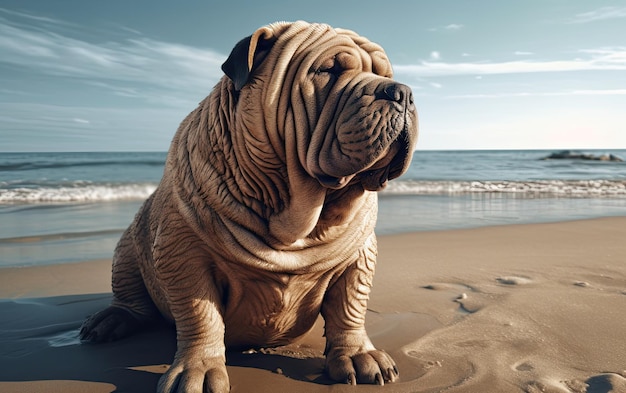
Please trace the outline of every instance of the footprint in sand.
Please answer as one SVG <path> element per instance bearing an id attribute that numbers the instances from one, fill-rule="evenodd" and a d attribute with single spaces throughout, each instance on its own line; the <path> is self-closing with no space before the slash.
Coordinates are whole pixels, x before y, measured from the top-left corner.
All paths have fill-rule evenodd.
<path id="1" fill-rule="evenodd" d="M 461 307 L 460 310 L 464 313 L 470 314 L 476 312 L 484 306 L 482 302 L 479 302 L 475 299 L 468 299 L 468 295 L 466 291 L 475 295 L 476 289 L 468 285 L 461 284 L 439 283 L 434 283 L 421 287 L 428 290 L 454 292 L 463 291 L 454 298 L 453 301 L 459 303 Z"/>
<path id="2" fill-rule="evenodd" d="M 626 378 L 619 374 L 615 373 L 605 373 L 593 376 L 584 381 L 578 379 L 561 381 L 554 379 L 545 379 L 541 381 L 533 381 L 526 384 L 526 392 L 531 393 L 577 393 L 622 392 L 626 392 Z M 524 364 L 523 362 L 520 366 Z"/>
<path id="3" fill-rule="evenodd" d="M 526 384 L 524 391 L 528 393 L 586 393 L 586 390 L 572 389 L 572 387 L 557 380 L 553 380 L 546 378 L 545 380 L 539 381 L 532 381 Z"/>
<path id="4" fill-rule="evenodd" d="M 614 373 L 605 373 L 594 376 L 590 378 L 585 381 L 588 386 L 587 392 L 626 392 L 626 378 L 620 374 Z"/>
<path id="5" fill-rule="evenodd" d="M 497 282 L 504 285 L 514 286 L 525 285 L 531 284 L 534 281 L 529 278 L 530 277 L 518 276 L 503 276 L 501 277 L 495 278 Z"/>
<path id="6" fill-rule="evenodd" d="M 533 371 L 535 368 L 531 363 L 527 362 L 523 362 L 513 365 L 513 369 L 517 371 L 527 372 L 528 371 Z"/>
<path id="7" fill-rule="evenodd" d="M 474 292 L 478 291 L 472 286 L 466 284 L 456 283 L 433 283 L 426 285 L 422 286 L 421 288 L 429 290 L 438 291 L 464 291 Z"/>

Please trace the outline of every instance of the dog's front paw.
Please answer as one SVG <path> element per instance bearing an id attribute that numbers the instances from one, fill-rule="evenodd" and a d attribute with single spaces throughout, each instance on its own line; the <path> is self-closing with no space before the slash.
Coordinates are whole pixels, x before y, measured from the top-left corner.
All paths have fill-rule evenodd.
<path id="1" fill-rule="evenodd" d="M 168 393 L 183 392 L 188 393 L 195 392 L 226 393 L 230 391 L 230 386 L 224 358 L 220 357 L 202 359 L 197 356 L 190 356 L 178 357 L 178 355 L 167 372 L 160 378 L 157 390 L 158 393 Z"/>
<path id="2" fill-rule="evenodd" d="M 344 382 L 351 385 L 362 384 L 373 384 L 384 385 L 385 382 L 394 382 L 398 377 L 398 370 L 392 358 L 386 352 L 374 349 L 372 350 L 363 350 L 359 348 L 343 347 L 330 350 L 327 355 L 326 366 L 326 371 L 331 378 L 339 382 Z"/>

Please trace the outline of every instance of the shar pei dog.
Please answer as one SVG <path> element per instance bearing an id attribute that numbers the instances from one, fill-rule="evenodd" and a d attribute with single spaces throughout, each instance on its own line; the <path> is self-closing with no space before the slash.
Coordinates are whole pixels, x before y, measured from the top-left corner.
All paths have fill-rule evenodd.
<path id="1" fill-rule="evenodd" d="M 325 369 L 330 378 L 339 382 L 384 384 L 398 378 L 398 370 L 391 356 L 373 346 L 363 326 L 378 250 L 374 230 L 377 214 L 377 192 L 408 168 L 417 136 L 417 115 L 410 88 L 393 80 L 391 65 L 382 47 L 351 31 L 301 22 L 269 24 L 238 43 L 221 68 L 225 74 L 208 97 L 184 119 L 173 139 L 159 186 L 143 205 L 115 248 L 112 272 L 112 305 L 85 320 L 80 335 L 84 342 L 104 342 L 122 338 L 150 324 L 162 316 L 176 324 L 177 349 L 172 364 L 159 381 L 158 392 L 227 392 L 230 388 L 225 361 L 225 347 L 268 347 L 288 344 L 308 332 L 321 312 L 325 323 Z"/>

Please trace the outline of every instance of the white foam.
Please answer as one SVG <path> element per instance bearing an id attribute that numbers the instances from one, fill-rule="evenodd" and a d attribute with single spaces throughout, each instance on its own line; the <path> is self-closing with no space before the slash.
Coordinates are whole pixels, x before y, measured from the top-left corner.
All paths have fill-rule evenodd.
<path id="1" fill-rule="evenodd" d="M 0 189 L 0 203 L 32 203 L 55 202 L 91 202 L 125 200 L 142 200 L 147 198 L 153 193 L 156 188 L 156 184 L 148 183 L 141 184 L 77 184 L 72 186 L 54 187 L 48 187 Z"/>
<path id="2" fill-rule="evenodd" d="M 571 198 L 582 197 L 626 197 L 626 180 L 557 180 L 535 181 L 464 181 L 396 180 L 389 183 L 386 189 L 382 191 L 382 195 L 454 195 L 478 193 L 483 194 L 506 194 L 529 198 L 545 196 L 567 197 Z M 42 203 L 65 202 L 89 202 L 127 200 L 143 200 L 150 196 L 156 188 L 157 183 L 99 184 L 82 181 L 78 181 L 60 186 L 14 187 L 0 187 L 0 203 Z"/>
<path id="3" fill-rule="evenodd" d="M 411 195 L 446 195 L 480 193 L 492 193 L 513 194 L 530 197 L 543 195 L 550 196 L 575 197 L 599 197 L 626 196 L 626 180 L 562 180 L 530 181 L 424 181 L 411 180 L 401 181 L 396 180 L 389 183 L 388 187 L 383 192 L 384 194 Z"/>

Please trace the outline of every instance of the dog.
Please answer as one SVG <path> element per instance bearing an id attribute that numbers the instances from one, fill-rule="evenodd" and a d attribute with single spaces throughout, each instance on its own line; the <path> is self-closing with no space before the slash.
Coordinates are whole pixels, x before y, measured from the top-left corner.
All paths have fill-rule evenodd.
<path id="1" fill-rule="evenodd" d="M 105 342 L 125 337 L 164 316 L 176 325 L 177 349 L 172 365 L 159 381 L 158 392 L 228 392 L 230 385 L 225 363 L 225 347 L 267 347 L 288 344 L 308 332 L 321 312 L 325 322 L 326 372 L 332 380 L 352 384 L 362 383 L 381 384 L 398 379 L 398 369 L 389 354 L 374 347 L 364 329 L 366 309 L 378 252 L 374 230 L 377 214 L 377 192 L 408 169 L 418 133 L 417 114 L 410 88 L 393 80 L 390 63 L 382 47 L 351 31 L 300 21 L 267 25 L 237 43 L 222 67 L 225 74 L 208 97 L 183 120 L 173 139 L 159 186 L 143 205 L 115 248 L 112 272 L 112 305 L 85 320 L 80 333 L 83 342 Z"/>

